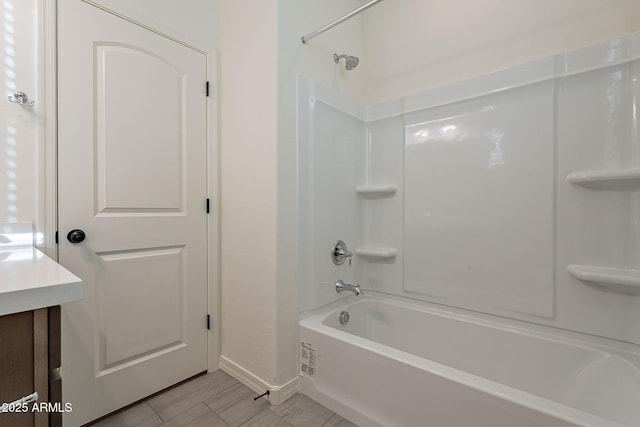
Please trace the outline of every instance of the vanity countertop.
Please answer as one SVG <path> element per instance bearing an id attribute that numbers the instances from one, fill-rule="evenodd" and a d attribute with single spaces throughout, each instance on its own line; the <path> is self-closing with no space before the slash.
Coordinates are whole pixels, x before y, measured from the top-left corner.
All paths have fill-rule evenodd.
<path id="1" fill-rule="evenodd" d="M 0 247 L 0 315 L 4 315 L 67 303 L 81 299 L 83 295 L 83 281 L 33 246 L 14 246 L 12 247 Z"/>

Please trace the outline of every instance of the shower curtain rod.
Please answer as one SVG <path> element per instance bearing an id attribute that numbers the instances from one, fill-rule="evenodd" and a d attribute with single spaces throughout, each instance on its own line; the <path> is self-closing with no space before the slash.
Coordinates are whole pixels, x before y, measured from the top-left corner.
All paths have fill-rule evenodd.
<path id="1" fill-rule="evenodd" d="M 336 26 L 356 15 L 362 12 L 372 6 L 378 3 L 383 0 L 374 0 L 358 8 L 347 14 L 320 28 L 306 35 L 301 37 L 302 44 L 304 44 L 315 37 Z"/>

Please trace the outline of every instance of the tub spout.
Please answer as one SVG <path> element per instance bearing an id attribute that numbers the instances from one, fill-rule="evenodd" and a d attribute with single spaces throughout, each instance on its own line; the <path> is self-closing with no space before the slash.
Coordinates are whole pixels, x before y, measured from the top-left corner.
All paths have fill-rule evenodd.
<path id="1" fill-rule="evenodd" d="M 360 288 L 359 285 L 353 285 L 344 283 L 342 280 L 338 280 L 335 285 L 336 292 L 340 293 L 344 290 L 347 290 L 353 292 L 355 296 L 360 296 L 362 293 Z"/>

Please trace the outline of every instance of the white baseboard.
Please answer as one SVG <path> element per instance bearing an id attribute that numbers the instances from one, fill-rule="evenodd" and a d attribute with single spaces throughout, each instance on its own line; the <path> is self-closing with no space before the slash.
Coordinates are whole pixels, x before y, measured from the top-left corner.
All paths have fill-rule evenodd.
<path id="1" fill-rule="evenodd" d="M 278 405 L 284 402 L 294 395 L 299 391 L 300 386 L 298 377 L 295 377 L 284 384 L 280 386 L 274 387 L 275 390 L 270 393 L 275 397 L 269 401 L 274 405 Z"/>
<path id="2" fill-rule="evenodd" d="M 257 376 L 224 356 L 220 356 L 219 363 L 220 369 L 227 373 L 257 393 L 261 394 L 268 390 L 270 392 L 269 396 L 264 396 L 269 400 L 272 405 L 279 405 L 298 392 L 299 388 L 299 382 L 297 377 L 294 378 L 282 385 L 272 385 L 267 383 Z"/>

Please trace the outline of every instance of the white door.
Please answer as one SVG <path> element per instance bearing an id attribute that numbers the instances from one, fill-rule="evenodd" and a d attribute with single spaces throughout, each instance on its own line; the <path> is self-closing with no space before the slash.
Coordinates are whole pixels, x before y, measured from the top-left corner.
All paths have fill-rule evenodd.
<path id="1" fill-rule="evenodd" d="M 61 263 L 83 279 L 86 288 L 83 301 L 63 306 L 62 374 L 63 400 L 73 405 L 73 411 L 65 415 L 65 425 L 74 426 L 94 419 L 207 369 L 206 324 L 207 299 L 206 180 L 206 59 L 203 54 L 79 0 L 59 0 L 59 234 Z M 86 239 L 72 244 L 66 236 L 74 229 L 83 230 Z"/>

